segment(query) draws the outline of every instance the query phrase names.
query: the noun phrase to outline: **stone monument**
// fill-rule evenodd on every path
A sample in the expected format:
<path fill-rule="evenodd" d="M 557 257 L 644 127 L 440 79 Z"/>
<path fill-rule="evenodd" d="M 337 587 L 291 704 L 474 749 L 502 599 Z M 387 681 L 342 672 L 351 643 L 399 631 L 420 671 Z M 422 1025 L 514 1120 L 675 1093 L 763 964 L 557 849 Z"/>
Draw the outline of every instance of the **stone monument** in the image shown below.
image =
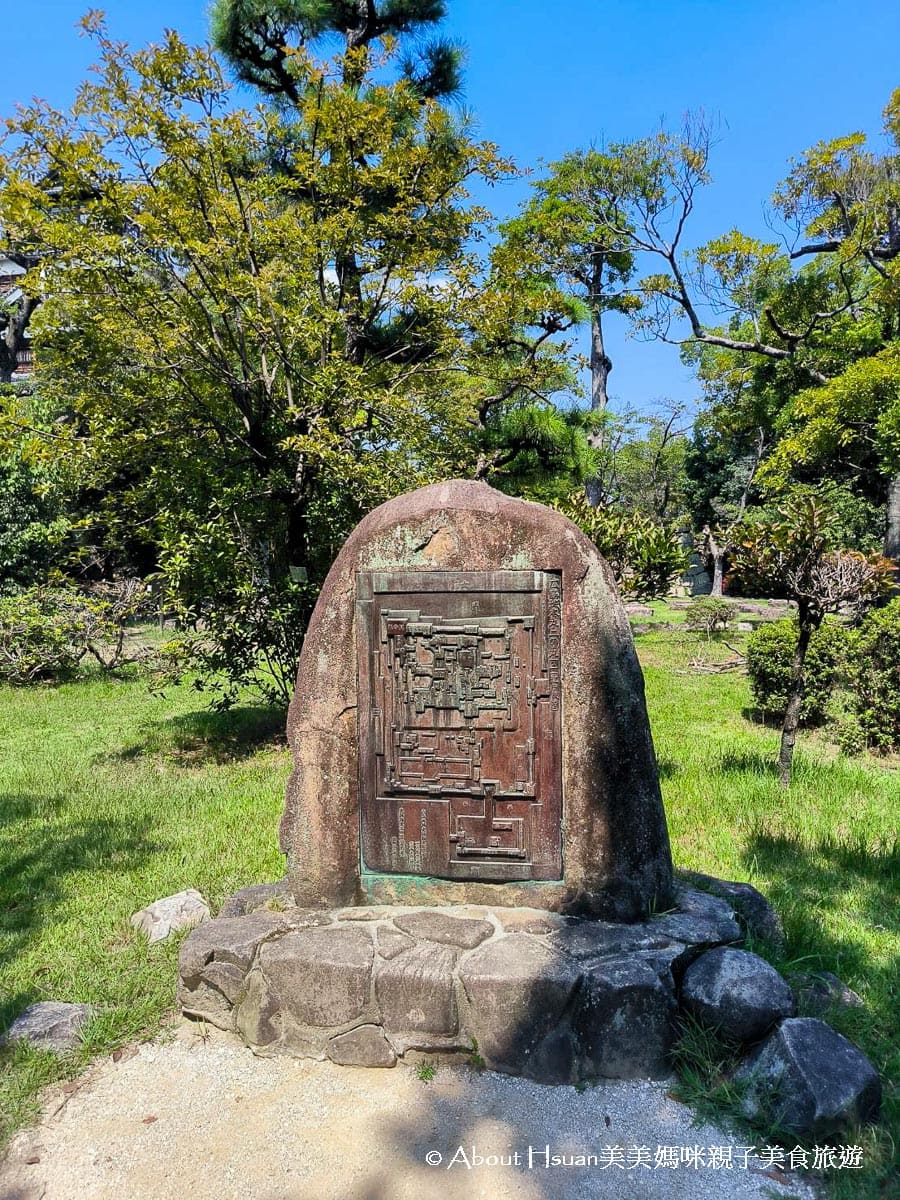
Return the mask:
<path fill-rule="evenodd" d="M 287 728 L 295 762 L 280 836 L 296 903 L 315 908 L 364 903 L 525 905 L 628 921 L 669 904 L 673 871 L 640 672 L 627 619 L 608 568 L 590 541 L 566 518 L 543 506 L 508 497 L 480 483 L 456 481 L 427 487 L 381 506 L 356 527 L 330 572 L 307 632 Z"/>
<path fill-rule="evenodd" d="M 675 883 L 640 672 L 628 623 L 607 566 L 588 539 L 563 516 L 475 483 L 454 481 L 415 491 L 377 508 L 353 531 L 325 582 L 304 643 L 287 729 L 295 761 L 280 833 L 289 873 L 282 883 L 245 888 L 187 937 L 180 953 L 178 999 L 185 1014 L 237 1032 L 256 1053 L 328 1058 L 340 1064 L 390 1068 L 401 1058 L 437 1053 L 554 1083 L 667 1075 L 679 1006 L 697 1019 L 749 1042 L 770 1035 L 745 1063 L 753 1105 L 776 1107 L 785 1089 L 803 1103 L 783 1110 L 785 1121 L 822 1128 L 877 1111 L 878 1080 L 864 1056 L 820 1021 L 797 1019 L 791 989 L 765 961 L 740 949 L 741 919 L 759 941 L 780 933 L 776 916 L 753 887 L 696 876 L 704 891 Z M 839 1088 L 822 1062 L 841 1061 Z"/>

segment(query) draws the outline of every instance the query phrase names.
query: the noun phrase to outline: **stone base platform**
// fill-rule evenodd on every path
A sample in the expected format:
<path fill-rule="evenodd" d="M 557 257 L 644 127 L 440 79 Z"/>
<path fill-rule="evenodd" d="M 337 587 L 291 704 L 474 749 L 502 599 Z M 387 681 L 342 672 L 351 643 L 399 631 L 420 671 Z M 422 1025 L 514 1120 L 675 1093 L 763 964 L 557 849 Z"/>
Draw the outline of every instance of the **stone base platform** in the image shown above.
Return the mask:
<path fill-rule="evenodd" d="M 580 1083 L 599 1078 L 661 1078 L 669 1072 L 668 1054 L 675 1037 L 681 979 L 692 961 L 713 947 L 740 942 L 743 933 L 727 900 L 681 885 L 675 910 L 632 925 L 572 918 L 533 909 L 474 906 L 425 909 L 393 906 L 318 911 L 292 907 L 284 889 L 275 885 L 237 893 L 217 918 L 199 925 L 184 942 L 180 955 L 178 1000 L 184 1014 L 239 1033 L 254 1052 L 331 1060 L 346 1065 L 391 1067 L 400 1059 L 441 1053 L 485 1063 L 489 1068 L 550 1083 Z"/>

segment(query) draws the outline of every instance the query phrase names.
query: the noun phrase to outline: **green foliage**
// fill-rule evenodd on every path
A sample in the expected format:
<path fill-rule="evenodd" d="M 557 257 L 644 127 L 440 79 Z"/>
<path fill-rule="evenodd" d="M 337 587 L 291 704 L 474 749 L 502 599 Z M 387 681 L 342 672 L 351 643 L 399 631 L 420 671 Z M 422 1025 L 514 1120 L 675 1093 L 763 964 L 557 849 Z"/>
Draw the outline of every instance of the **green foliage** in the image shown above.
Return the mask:
<path fill-rule="evenodd" d="M 853 638 L 851 655 L 847 667 L 848 686 L 861 732 L 867 744 L 883 751 L 900 752 L 900 597 L 882 608 L 872 610 L 865 616 Z"/>
<path fill-rule="evenodd" d="M 0 598 L 0 680 L 16 685 L 69 678 L 88 655 L 105 671 L 150 657 L 146 647 L 132 649 L 127 643 L 128 626 L 138 617 L 146 615 L 151 605 L 148 589 L 140 580 L 124 580 L 117 583 L 95 585 L 89 590 L 44 585 L 22 590 Z"/>
<path fill-rule="evenodd" d="M 835 611 L 843 604 L 862 609 L 890 587 L 891 564 L 879 555 L 865 556 L 857 552 L 836 549 L 840 532 L 840 516 L 814 492 L 794 492 L 783 501 L 769 519 L 748 519 L 734 529 L 733 569 L 743 588 L 753 594 L 783 595 L 798 602 L 801 623 L 818 624 L 826 612 Z"/>
<path fill-rule="evenodd" d="M 781 716 L 787 707 L 791 678 L 791 666 L 799 637 L 798 623 L 793 619 L 787 618 L 760 626 L 749 637 L 747 647 L 747 668 L 755 704 L 761 711 Z M 805 677 L 800 719 L 807 724 L 818 724 L 824 720 L 832 691 L 838 681 L 850 650 L 850 635 L 842 626 L 826 622 L 812 634 L 805 660 Z"/>
<path fill-rule="evenodd" d="M 701 632 L 708 637 L 717 632 L 724 632 L 733 619 L 736 611 L 734 605 L 723 599 L 711 596 L 699 596 L 692 599 L 685 613 L 685 625 L 689 629 Z"/>
<path fill-rule="evenodd" d="M 609 564 L 619 588 L 624 594 L 644 598 L 663 596 L 686 565 L 686 557 L 677 533 L 637 513 L 604 507 L 593 507 L 583 493 L 575 492 L 554 506 L 583 530 Z"/>
<path fill-rule="evenodd" d="M 584 450 L 584 438 L 547 403 L 565 380 L 565 346 L 552 341 L 569 319 L 542 295 L 516 296 L 515 276 L 488 270 L 473 251 L 487 215 L 467 202 L 470 178 L 501 179 L 510 169 L 489 145 L 473 141 L 466 120 L 447 111 L 408 78 L 383 82 L 396 48 L 386 36 L 383 55 L 355 58 L 353 87 L 335 64 L 313 59 L 303 37 L 288 57 L 305 82 L 290 105 L 237 110 L 215 58 L 170 34 L 162 45 L 136 52 L 109 40 L 97 17 L 87 22 L 99 46 L 102 64 L 69 115 L 39 105 L 19 112 L 0 172 L 0 228 L 40 250 L 42 303 L 33 325 L 41 388 L 56 418 L 38 453 L 50 467 L 64 461 L 95 499 L 85 539 L 120 547 L 138 530 L 152 564 L 159 565 L 164 604 L 183 632 L 176 658 L 193 664 L 225 703 L 255 674 L 265 695 L 288 699 L 309 608 L 343 538 L 365 511 L 393 495 L 445 477 L 512 465 L 527 477 L 556 455 L 551 470 L 564 471 Z M 308 30 L 313 39 L 356 9 L 284 3 L 279 11 L 325 22 Z M 387 5 L 382 35 L 429 20 L 426 7 Z M 230 6 L 255 20 L 265 4 Z M 55 182 L 50 206 L 42 184 L 50 172 Z"/>
<path fill-rule="evenodd" d="M 0 679 L 8 683 L 19 685 L 71 676 L 86 653 L 84 614 L 65 593 L 42 587 L 0 598 Z"/>

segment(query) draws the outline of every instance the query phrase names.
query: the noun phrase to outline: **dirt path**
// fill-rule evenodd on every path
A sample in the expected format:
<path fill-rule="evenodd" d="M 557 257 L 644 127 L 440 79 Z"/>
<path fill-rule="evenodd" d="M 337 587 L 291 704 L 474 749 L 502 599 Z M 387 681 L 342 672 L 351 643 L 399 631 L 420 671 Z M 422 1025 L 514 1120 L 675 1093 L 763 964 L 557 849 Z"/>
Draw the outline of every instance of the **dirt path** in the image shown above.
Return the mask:
<path fill-rule="evenodd" d="M 667 1097 L 665 1083 L 609 1083 L 584 1092 L 460 1068 L 442 1067 L 428 1084 L 409 1066 L 379 1071 L 335 1067 L 329 1063 L 258 1059 L 226 1034 L 202 1041 L 191 1026 L 182 1026 L 172 1042 L 143 1045 L 133 1056 L 101 1060 L 79 1080 L 76 1090 L 50 1092 L 41 1125 L 18 1136 L 0 1170 L 0 1200 L 469 1200 L 598 1200 L 626 1196 L 634 1200 L 766 1200 L 774 1196 L 813 1197 L 805 1182 L 766 1171 L 759 1161 L 742 1168 L 735 1137 L 707 1126 L 692 1128 L 689 1110 Z M 673 1157 L 665 1148 L 732 1147 L 733 1167 L 656 1166 L 658 1157 Z M 475 1165 L 474 1154 L 504 1156 L 507 1162 Z M 568 1164 L 546 1165 L 547 1148 Z M 594 1155 L 598 1161 L 578 1164 L 577 1155 Z"/>

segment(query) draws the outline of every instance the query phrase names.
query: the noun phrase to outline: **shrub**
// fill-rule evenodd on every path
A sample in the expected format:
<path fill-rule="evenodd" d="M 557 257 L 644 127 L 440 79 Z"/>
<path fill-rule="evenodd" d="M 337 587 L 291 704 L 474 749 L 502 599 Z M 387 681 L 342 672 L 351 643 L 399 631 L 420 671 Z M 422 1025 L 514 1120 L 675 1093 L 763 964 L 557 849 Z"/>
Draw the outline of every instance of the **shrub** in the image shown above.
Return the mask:
<path fill-rule="evenodd" d="M 80 614 L 67 602 L 62 594 L 47 588 L 35 588 L 0 598 L 0 679 L 15 685 L 22 685 L 42 680 L 62 678 L 72 673 L 87 652 L 83 636 L 84 626 Z"/>
<path fill-rule="evenodd" d="M 848 681 L 854 707 L 862 730 L 870 746 L 885 751 L 900 750 L 900 598 L 896 598 L 883 608 L 870 611 L 864 619 L 852 639 L 852 650 L 847 669 Z"/>
<path fill-rule="evenodd" d="M 672 583 L 685 568 L 687 560 L 680 538 L 676 532 L 637 512 L 606 506 L 593 507 L 583 492 L 577 492 L 554 506 L 583 530 L 609 564 L 620 591 L 624 594 L 641 598 L 664 597 Z"/>
<path fill-rule="evenodd" d="M 88 592 L 68 587 L 34 587 L 0 598 L 0 680 L 16 685 L 67 677 L 73 673 L 86 655 L 91 655 L 104 670 L 113 670 L 125 664 L 146 658 L 149 652 L 142 647 L 133 653 L 126 645 L 127 624 L 147 611 L 148 592 L 141 580 L 128 580 L 96 585 Z"/>
<path fill-rule="evenodd" d="M 701 596 L 693 599 L 686 611 L 685 624 L 687 628 L 704 634 L 709 637 L 716 632 L 724 632 L 735 615 L 735 609 L 728 601 L 712 596 Z"/>
<path fill-rule="evenodd" d="M 747 648 L 747 665 L 754 702 L 763 711 L 778 715 L 783 714 L 786 706 L 792 661 L 799 635 L 798 623 L 792 617 L 761 626 L 749 636 Z M 820 723 L 824 718 L 827 704 L 847 654 L 850 637 L 847 630 L 835 624 L 825 623 L 812 633 L 805 664 L 805 683 L 800 719 L 807 724 Z"/>

